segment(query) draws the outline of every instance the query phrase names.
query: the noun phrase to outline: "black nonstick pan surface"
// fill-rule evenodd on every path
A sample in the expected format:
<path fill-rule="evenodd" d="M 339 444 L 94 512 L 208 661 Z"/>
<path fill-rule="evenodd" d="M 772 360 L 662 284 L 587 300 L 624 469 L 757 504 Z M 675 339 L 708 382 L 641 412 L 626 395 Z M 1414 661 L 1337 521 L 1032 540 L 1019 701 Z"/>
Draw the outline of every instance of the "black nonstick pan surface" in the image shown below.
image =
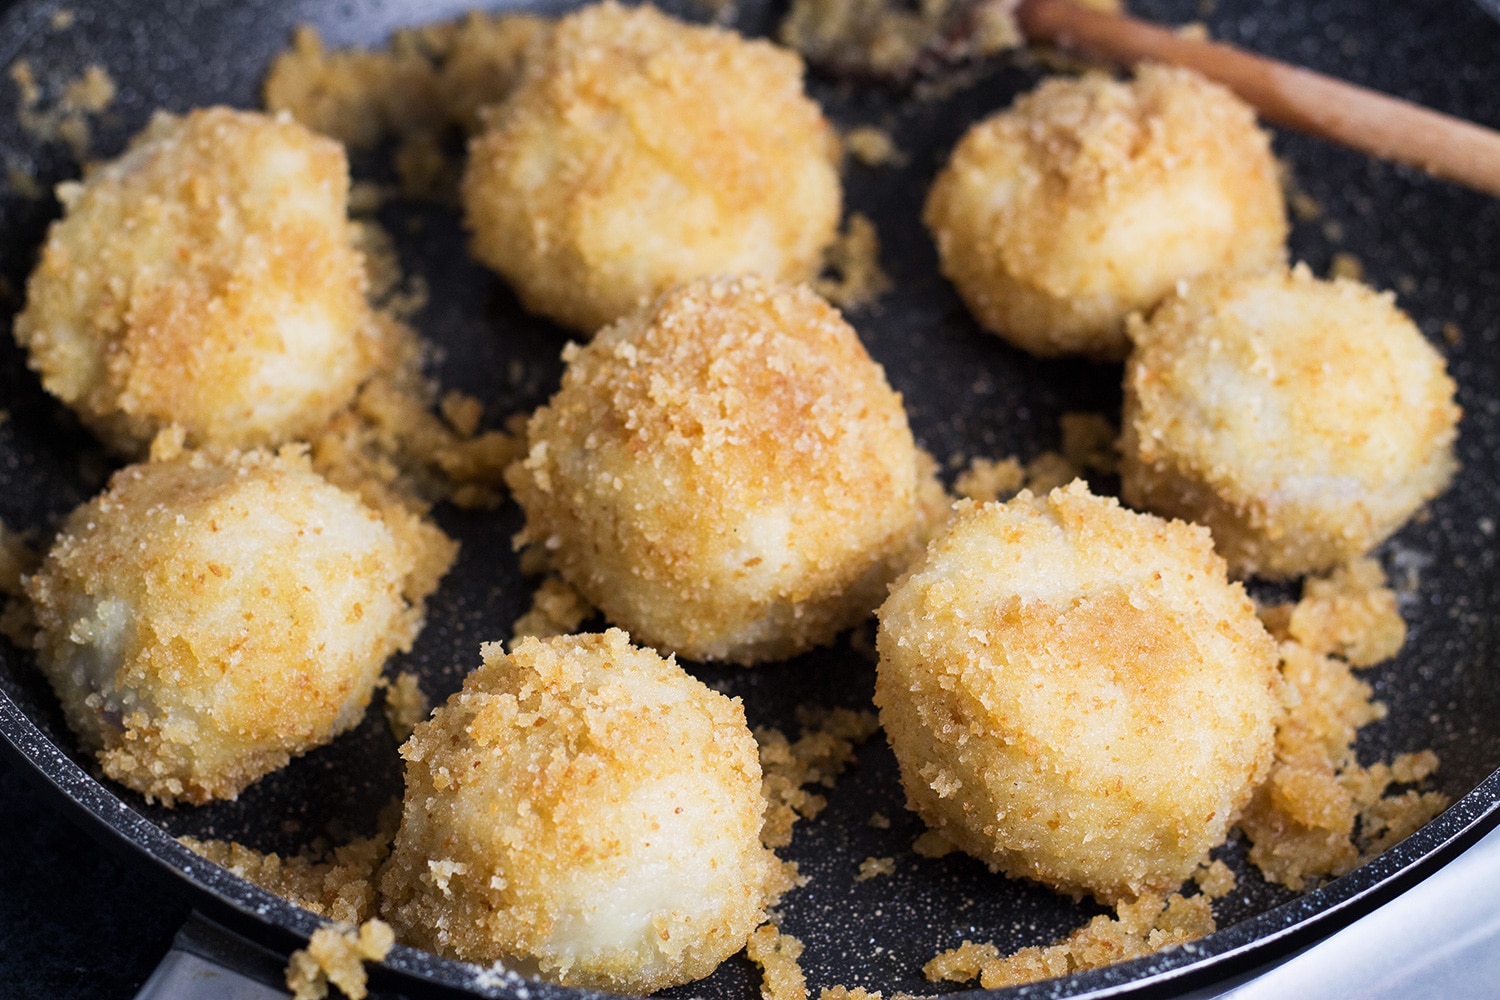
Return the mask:
<path fill-rule="evenodd" d="M 1398 659 L 1364 672 L 1391 713 L 1360 735 L 1364 762 L 1431 746 L 1443 761 L 1434 783 L 1455 801 L 1448 811 L 1376 861 L 1301 897 L 1263 881 L 1234 839 L 1218 853 L 1240 874 L 1238 890 L 1215 905 L 1221 931 L 1185 949 L 1028 988 L 1024 995 L 1168 995 L 1233 975 L 1324 935 L 1378 905 L 1457 854 L 1500 819 L 1500 614 L 1500 463 L 1500 202 L 1294 135 L 1278 135 L 1277 151 L 1324 214 L 1295 224 L 1292 252 L 1322 274 L 1338 251 L 1357 255 L 1372 285 L 1399 290 L 1400 301 L 1448 358 L 1465 413 L 1458 450 L 1464 467 L 1452 489 L 1378 553 L 1404 596 L 1410 639 Z M 977 329 L 940 275 L 918 215 L 928 182 L 967 124 L 1003 106 L 1040 77 L 1040 68 L 1010 59 L 948 96 L 923 98 L 811 77 L 810 88 L 838 125 L 882 124 L 910 157 L 903 167 L 847 167 L 846 204 L 875 218 L 896 290 L 849 317 L 906 402 L 918 440 L 941 459 L 1034 454 L 1057 445 L 1057 416 L 1068 411 L 1119 413 L 1119 367 L 1030 359 Z M 922 824 L 904 810 L 893 759 L 879 736 L 865 744 L 817 819 L 799 825 L 787 855 L 813 880 L 782 903 L 782 929 L 802 939 L 808 983 L 927 993 L 920 966 L 966 939 L 1012 948 L 1057 940 L 1099 910 L 999 876 L 961 855 L 923 860 L 909 849 Z M 380 808 L 401 792 L 400 760 L 382 714 L 373 708 L 359 728 L 251 787 L 237 801 L 167 811 L 93 775 L 28 655 L 0 643 L 0 745 L 55 794 L 58 805 L 168 879 L 184 879 L 197 904 L 275 948 L 288 949 L 318 926 L 319 919 L 195 857 L 174 836 L 228 837 L 264 850 L 292 851 L 317 835 L 338 839 L 371 831 Z M 97 63 L 120 85 L 118 99 L 95 123 L 93 153 L 113 156 L 157 107 L 178 111 L 217 102 L 256 107 L 263 72 L 296 23 L 314 22 L 330 45 L 378 43 L 398 26 L 460 14 L 473 0 L 229 0 L 67 3 L 27 1 L 0 13 L 0 64 L 26 57 L 53 100 L 62 81 Z M 1500 27 L 1468 0 L 1216 0 L 1134 0 L 1133 12 L 1168 23 L 1204 20 L 1214 35 L 1495 126 L 1500 126 Z M 469 259 L 456 214 L 439 206 L 394 202 L 381 210 L 408 272 L 426 277 L 432 298 L 414 322 L 440 349 L 431 373 L 484 401 L 490 424 L 543 402 L 556 386 L 565 334 L 522 311 L 505 285 Z M 420 672 L 424 689 L 440 703 L 479 661 L 479 643 L 506 637 L 531 595 L 509 544 L 520 514 L 510 504 L 491 514 L 439 509 L 439 521 L 464 544 L 460 562 L 431 603 L 431 619 L 414 652 L 390 666 Z M 86 432 L 43 393 L 7 334 L 0 344 L 0 521 L 45 540 L 60 517 L 99 489 L 110 464 Z M 845 639 L 827 650 L 752 670 L 687 664 L 698 677 L 744 700 L 750 722 L 795 731 L 798 705 L 869 707 L 874 667 Z M 7 188 L 0 195 L 0 320 L 7 329 L 56 203 Z M 518 997 L 516 982 L 398 946 L 373 984 L 414 994 L 460 990 Z M 15 87 L 0 81 L 0 156 L 49 185 L 78 172 L 63 146 L 39 143 L 18 127 Z M 708 979 L 671 994 L 729 1000 L 758 996 L 758 974 L 737 957 Z M 767 32 L 780 10 L 747 0 L 735 22 L 748 33 Z M 869 856 L 896 858 L 895 875 L 855 882 L 859 862 Z M 356 176 L 384 177 L 383 157 L 356 158 Z M 579 992 L 533 984 L 529 996 L 557 1000 Z M 686 1 L 673 12 L 702 21 L 707 13 Z M 60 30 L 51 15 L 65 5 L 75 16 Z M 869 825 L 876 811 L 891 819 L 888 830 Z"/>

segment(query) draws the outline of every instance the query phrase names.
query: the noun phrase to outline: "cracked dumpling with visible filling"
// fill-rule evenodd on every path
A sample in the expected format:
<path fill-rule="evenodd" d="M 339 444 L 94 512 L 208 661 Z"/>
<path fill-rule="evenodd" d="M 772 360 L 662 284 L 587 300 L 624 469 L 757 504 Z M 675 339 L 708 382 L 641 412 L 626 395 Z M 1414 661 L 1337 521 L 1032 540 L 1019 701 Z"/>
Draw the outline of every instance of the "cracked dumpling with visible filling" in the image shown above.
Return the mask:
<path fill-rule="evenodd" d="M 27 305 L 15 322 L 15 334 L 46 389 L 66 403 L 117 452 L 137 456 L 165 426 L 182 426 L 191 445 L 270 446 L 307 435 L 352 401 L 360 384 L 395 353 L 393 325 L 377 323 L 366 300 L 366 276 L 346 215 L 349 174 L 343 147 L 286 118 L 218 107 L 176 115 L 159 112 L 120 158 L 90 170 L 82 181 L 59 186 L 63 217 L 53 224 L 27 288 Z"/>
<path fill-rule="evenodd" d="M 954 844 L 1000 871 L 1110 903 L 1176 889 L 1220 842 L 1272 762 L 1274 726 L 1281 709 L 1277 649 L 1239 583 L 1231 584 L 1204 528 L 1126 510 L 1077 482 L 1038 498 L 1025 491 L 1007 504 L 961 502 L 953 520 L 879 610 L 876 705 L 898 763 L 909 806 Z"/>
<path fill-rule="evenodd" d="M 1278 174 L 1267 134 L 1258 127 L 1252 109 L 1227 90 L 1186 69 L 1144 65 L 1128 83 L 1101 74 L 1049 79 L 1004 111 L 972 127 L 959 143 L 929 192 L 924 219 L 937 244 L 943 270 L 981 326 L 1029 352 L 1047 356 L 1077 354 L 1115 361 L 1126 355 L 1125 317 L 1155 304 L 1181 280 L 1212 272 L 1254 272 L 1282 264 L 1287 225 Z"/>
<path fill-rule="evenodd" d="M 409 647 L 421 624 L 423 599 L 454 556 L 455 546 L 436 528 L 392 510 L 385 516 L 315 474 L 302 454 L 255 451 L 215 458 L 196 451 L 121 469 L 103 494 L 73 512 L 27 589 L 37 620 L 36 660 L 61 700 L 66 718 L 85 749 L 96 752 L 105 775 L 166 804 L 234 797 L 251 782 L 359 723 L 388 655 Z"/>
<path fill-rule="evenodd" d="M 404 813 L 392 853 L 380 877 L 384 915 L 407 943 L 469 962 L 505 964 L 560 983 L 642 994 L 703 978 L 743 946 L 787 884 L 780 862 L 760 840 L 763 807 L 758 750 L 739 701 L 717 693 L 650 649 L 636 648 L 625 633 L 613 629 L 603 634 L 522 639 L 508 655 L 498 642 L 483 646 L 483 664 L 402 748 L 407 763 Z"/>
<path fill-rule="evenodd" d="M 821 268 L 822 252 L 835 236 L 841 205 L 838 138 L 816 104 L 803 93 L 801 60 L 791 51 L 721 29 L 681 23 L 648 6 L 591 5 L 563 19 L 528 55 L 522 80 L 506 102 L 489 111 L 490 127 L 472 141 L 461 195 L 476 257 L 510 281 L 525 307 L 588 335 L 676 284 L 706 275 L 752 273 L 795 281 L 811 280 Z"/>
<path fill-rule="evenodd" d="M 1388 295 L 1349 280 L 1320 281 L 1301 266 L 1257 276 L 1203 279 L 1174 294 L 1146 321 L 1134 318 L 1129 331 L 1135 346 L 1126 367 L 1122 447 L 1122 497 L 1133 506 L 1205 524 L 1233 574 L 1283 578 L 1330 569 L 1364 553 L 1393 533 L 1426 502 L 1443 491 L 1457 468 L 1453 447 L 1460 413 L 1444 360 Z"/>
<path fill-rule="evenodd" d="M 920 550 L 924 530 L 947 507 L 930 458 L 915 445 L 901 400 L 840 314 L 806 288 L 745 278 L 702 280 L 672 291 L 647 308 L 603 330 L 588 346 L 569 346 L 561 389 L 528 422 L 528 455 L 507 469 L 506 478 L 527 519 L 521 540 L 544 549 L 552 566 L 611 621 L 643 642 L 694 660 L 721 659 L 746 664 L 785 658 L 826 642 L 872 613 L 889 583 Z"/>

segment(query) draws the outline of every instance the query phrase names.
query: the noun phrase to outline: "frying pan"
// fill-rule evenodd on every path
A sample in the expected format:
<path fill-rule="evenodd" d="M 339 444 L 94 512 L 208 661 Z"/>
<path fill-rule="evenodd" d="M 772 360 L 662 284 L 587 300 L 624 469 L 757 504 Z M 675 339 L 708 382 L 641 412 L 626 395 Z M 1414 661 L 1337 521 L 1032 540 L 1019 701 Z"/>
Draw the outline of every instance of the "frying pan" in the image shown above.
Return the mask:
<path fill-rule="evenodd" d="M 1447 356 L 1465 414 L 1458 448 L 1464 467 L 1452 489 L 1378 552 L 1404 596 L 1410 639 L 1398 659 L 1364 672 L 1391 714 L 1360 734 L 1363 761 L 1432 746 L 1443 760 L 1434 784 L 1454 800 L 1449 810 L 1375 861 L 1300 897 L 1263 881 L 1234 839 L 1217 853 L 1239 873 L 1238 890 L 1215 905 L 1222 930 L 1183 949 L 1002 994 L 1036 996 L 1171 995 L 1237 974 L 1304 945 L 1379 905 L 1456 855 L 1500 820 L 1500 654 L 1494 624 L 1499 619 L 1500 337 L 1500 203 L 1294 135 L 1276 139 L 1296 183 L 1324 208 L 1321 218 L 1296 222 L 1292 254 L 1322 272 L 1339 250 L 1358 255 L 1372 284 L 1400 290 L 1401 303 Z M 896 291 L 849 317 L 906 402 L 917 438 L 940 459 L 1033 454 L 1057 444 L 1057 416 L 1070 410 L 1118 414 L 1120 368 L 1027 358 L 977 329 L 942 278 L 918 216 L 925 187 L 966 124 L 1002 106 L 1040 77 L 1040 67 L 1012 58 L 945 96 L 918 96 L 813 77 L 810 87 L 837 123 L 885 125 L 910 157 L 904 167 L 848 168 L 847 204 L 875 218 Z M 785 852 L 813 881 L 783 902 L 782 927 L 802 939 L 809 982 L 928 993 L 921 964 L 964 939 L 995 941 L 1003 950 L 1057 939 L 1098 911 L 1025 882 L 1006 880 L 961 855 L 921 860 L 909 850 L 921 823 L 905 811 L 890 752 L 876 736 Z M 359 728 L 250 787 L 237 801 L 168 811 L 96 776 L 27 654 L 0 645 L 0 746 L 68 812 L 112 845 L 185 884 L 196 906 L 282 952 L 317 928 L 319 919 L 209 864 L 179 845 L 174 836 L 229 837 L 264 850 L 291 851 L 319 834 L 336 839 L 373 830 L 378 810 L 402 789 L 395 741 L 374 707 Z M 0 13 L 0 64 L 25 56 L 49 88 L 96 62 L 120 84 L 118 100 L 95 124 L 94 153 L 113 156 L 158 106 L 177 111 L 216 102 L 254 107 L 261 75 L 296 23 L 315 22 L 328 44 L 377 43 L 399 25 L 460 14 L 469 0 L 185 0 L 67 3 L 77 16 L 65 31 L 50 24 L 57 0 L 24 0 Z M 1500 122 L 1500 28 L 1469 2 L 1218 0 L 1207 19 L 1213 35 L 1497 126 Z M 440 349 L 431 372 L 446 385 L 480 397 L 490 423 L 543 402 L 557 384 L 564 333 L 525 313 L 505 286 L 466 257 L 462 229 L 449 209 L 396 202 L 381 210 L 409 272 L 426 276 L 432 299 L 415 323 Z M 89 436 L 40 389 L 8 335 L 0 338 L 0 520 L 45 539 L 60 517 L 99 489 L 110 464 Z M 521 519 L 511 504 L 488 514 L 439 509 L 438 520 L 463 543 L 462 559 L 432 601 L 430 621 L 414 652 L 391 666 L 420 673 L 424 689 L 440 703 L 478 662 L 479 642 L 504 637 L 530 597 L 508 541 Z M 794 730 L 797 705 L 868 707 L 874 669 L 847 637 L 828 649 L 754 670 L 687 664 L 703 680 L 744 700 L 750 722 Z M 373 985 L 425 996 L 462 992 L 518 998 L 517 983 L 401 946 L 374 972 Z M 7 190 L 0 197 L 0 275 L 20 290 L 56 205 Z M 60 146 L 39 144 L 8 115 L 0 121 L 0 153 L 49 184 L 77 172 Z M 667 995 L 736 999 L 756 996 L 757 973 L 737 957 L 708 979 Z M 1169 23 L 1202 18 L 1197 0 L 1135 0 L 1134 12 Z M 768 3 L 746 0 L 734 17 L 742 31 L 765 34 L 780 12 Z M 895 875 L 855 882 L 860 860 L 894 856 Z M 383 157 L 355 158 L 357 176 L 385 177 Z M 531 984 L 538 1000 L 574 1000 L 582 992 Z M 686 0 L 672 12 L 702 21 L 707 13 Z M 14 107 L 14 90 L 0 83 L 0 108 Z M 877 811 L 890 819 L 888 830 L 868 823 Z M 3 304 L 8 322 L 20 293 Z"/>

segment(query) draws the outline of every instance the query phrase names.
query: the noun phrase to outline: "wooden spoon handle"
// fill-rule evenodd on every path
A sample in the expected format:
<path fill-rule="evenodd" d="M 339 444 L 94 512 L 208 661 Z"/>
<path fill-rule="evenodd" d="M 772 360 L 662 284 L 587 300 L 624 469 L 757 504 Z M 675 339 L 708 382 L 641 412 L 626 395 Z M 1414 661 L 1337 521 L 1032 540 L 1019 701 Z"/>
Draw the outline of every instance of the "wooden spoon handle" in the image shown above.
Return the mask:
<path fill-rule="evenodd" d="M 1067 0 L 1021 0 L 1015 14 L 1028 41 L 1050 43 L 1120 64 L 1154 61 L 1188 67 L 1230 88 L 1272 122 L 1383 158 L 1417 166 L 1434 176 L 1500 197 L 1500 133 L 1426 108 L 1317 73 L 1246 52 L 1226 44 L 1198 40 L 1133 18 L 1094 11 Z"/>

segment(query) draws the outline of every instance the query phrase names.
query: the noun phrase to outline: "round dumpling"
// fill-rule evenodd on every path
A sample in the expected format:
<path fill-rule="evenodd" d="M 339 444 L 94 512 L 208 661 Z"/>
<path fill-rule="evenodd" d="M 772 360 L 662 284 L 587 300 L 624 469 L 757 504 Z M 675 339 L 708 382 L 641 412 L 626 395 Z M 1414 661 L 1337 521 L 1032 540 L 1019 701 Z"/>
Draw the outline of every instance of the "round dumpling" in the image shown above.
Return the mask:
<path fill-rule="evenodd" d="M 391 349 L 385 327 L 374 322 L 365 295 L 364 261 L 353 245 L 346 213 L 348 169 L 343 147 L 287 119 L 218 107 L 182 115 L 158 114 L 122 157 L 57 190 L 65 213 L 52 227 L 28 286 L 26 309 L 16 318 L 15 333 L 47 390 L 64 401 L 116 451 L 138 455 L 161 428 L 178 424 L 193 445 L 268 446 L 306 435 L 346 405 Z"/>
<path fill-rule="evenodd" d="M 824 642 L 869 615 L 918 548 L 937 488 L 929 459 L 914 444 L 900 398 L 839 314 L 807 289 L 749 278 L 703 280 L 668 293 L 650 307 L 603 330 L 588 347 L 569 347 L 562 388 L 528 423 L 529 454 L 507 470 L 506 478 L 527 519 L 522 539 L 545 549 L 555 569 L 613 622 L 649 644 L 695 660 L 724 659 L 745 664 L 790 656 Z"/>
<path fill-rule="evenodd" d="M 1121 359 L 1127 353 L 1126 315 L 1157 303 L 1178 281 L 1211 272 L 1253 272 L 1282 263 L 1287 226 L 1277 170 L 1266 134 L 1257 127 L 1253 111 L 1230 92 L 1188 70 L 1146 65 L 1127 83 L 1099 74 L 1048 80 L 1009 109 L 969 129 L 929 193 L 924 218 L 938 245 L 942 267 L 981 326 L 1034 354 Z"/>
<path fill-rule="evenodd" d="M 631 8 L 605 1 L 566 17 L 528 57 L 523 80 L 507 102 L 491 112 L 491 128 L 472 142 L 462 198 L 477 257 L 512 283 L 524 306 L 589 335 L 678 283 L 706 275 L 752 273 L 795 281 L 811 280 L 821 267 L 821 253 L 835 235 L 841 202 L 836 134 L 802 89 L 802 65 L 795 53 L 719 29 L 681 24 L 647 5 Z"/>
<path fill-rule="evenodd" d="M 485 964 L 500 962 L 560 983 L 642 994 L 702 978 L 742 947 L 786 883 L 778 860 L 760 841 L 763 804 L 757 747 L 739 701 L 715 692 L 651 650 L 634 647 L 624 632 L 523 640 L 507 655 L 498 642 L 483 646 L 484 663 L 401 750 L 407 761 L 404 813 L 391 856 L 382 873 L 383 912 L 403 941 L 454 958 Z"/>
<path fill-rule="evenodd" d="M 300 455 L 251 452 L 216 460 L 197 452 L 122 469 L 103 494 L 73 512 L 27 589 L 37 619 L 36 659 L 61 700 L 69 725 L 111 778 L 166 804 L 234 797 L 250 783 L 359 722 L 388 655 L 410 646 L 421 621 L 422 594 L 411 585 L 422 555 L 356 496 L 326 483 Z"/>
<path fill-rule="evenodd" d="M 1281 578 L 1329 569 L 1366 552 L 1400 527 L 1420 506 L 1446 488 L 1456 468 L 1453 449 L 1459 412 L 1443 359 L 1388 296 L 1349 280 L 1318 281 L 1302 266 L 1257 277 L 1203 279 L 1171 297 L 1148 321 L 1132 321 L 1134 348 L 1126 369 L 1122 448 L 1122 493 L 1131 505 L 1206 524 L 1234 574 Z"/>
<path fill-rule="evenodd" d="M 911 808 L 954 844 L 998 870 L 1111 903 L 1177 888 L 1216 846 L 1271 764 L 1280 705 L 1276 649 L 1239 584 L 1231 584 L 1204 528 L 1131 512 L 1075 483 L 1039 499 L 1024 491 L 1008 504 L 962 502 L 954 519 L 879 611 L 877 702 Z"/>

